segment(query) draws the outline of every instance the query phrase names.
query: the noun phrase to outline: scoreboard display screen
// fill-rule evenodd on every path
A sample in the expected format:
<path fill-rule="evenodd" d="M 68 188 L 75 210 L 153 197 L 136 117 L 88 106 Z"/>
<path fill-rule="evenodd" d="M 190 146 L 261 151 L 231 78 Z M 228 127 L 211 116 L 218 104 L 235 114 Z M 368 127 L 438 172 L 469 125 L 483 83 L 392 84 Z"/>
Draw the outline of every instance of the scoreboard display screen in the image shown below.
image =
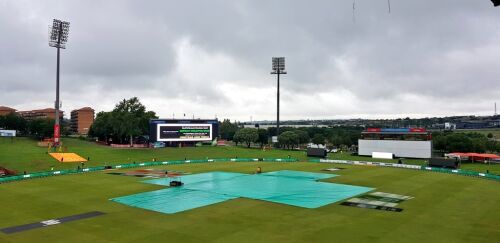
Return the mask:
<path fill-rule="evenodd" d="M 212 141 L 218 137 L 218 120 L 190 120 L 159 119 L 150 120 L 150 142 L 195 142 Z"/>
<path fill-rule="evenodd" d="M 212 128 L 212 124 L 158 124 L 157 131 L 158 137 L 157 141 L 212 141 L 212 134 L 211 132 Z"/>
<path fill-rule="evenodd" d="M 177 146 L 177 144 L 186 142 L 192 144 L 198 142 L 207 142 L 214 141 L 219 135 L 219 121 L 216 119 L 153 119 L 149 121 L 149 142 L 153 143 L 158 142 L 167 142 L 166 146 Z"/>

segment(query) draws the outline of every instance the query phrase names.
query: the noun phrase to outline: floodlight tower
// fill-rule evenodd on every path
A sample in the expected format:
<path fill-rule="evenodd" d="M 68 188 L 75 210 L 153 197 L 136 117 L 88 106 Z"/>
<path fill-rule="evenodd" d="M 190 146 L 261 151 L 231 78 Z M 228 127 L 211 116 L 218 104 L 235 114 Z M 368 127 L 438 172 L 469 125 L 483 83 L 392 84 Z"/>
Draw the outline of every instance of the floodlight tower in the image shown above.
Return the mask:
<path fill-rule="evenodd" d="M 57 48 L 57 60 L 56 83 L 56 90 L 55 113 L 54 138 L 54 145 L 57 146 L 59 145 L 60 131 L 60 123 L 59 110 L 60 106 L 59 95 L 59 84 L 60 62 L 60 48 L 65 49 L 68 38 L 69 28 L 70 23 L 56 19 L 54 19 L 52 26 L 49 26 L 50 31 L 49 36 L 49 46 Z"/>
<path fill-rule="evenodd" d="M 277 137 L 279 137 L 279 122 L 280 98 L 280 74 L 288 74 L 285 70 L 285 57 L 272 57 L 272 70 L 271 74 L 276 74 L 277 76 Z"/>

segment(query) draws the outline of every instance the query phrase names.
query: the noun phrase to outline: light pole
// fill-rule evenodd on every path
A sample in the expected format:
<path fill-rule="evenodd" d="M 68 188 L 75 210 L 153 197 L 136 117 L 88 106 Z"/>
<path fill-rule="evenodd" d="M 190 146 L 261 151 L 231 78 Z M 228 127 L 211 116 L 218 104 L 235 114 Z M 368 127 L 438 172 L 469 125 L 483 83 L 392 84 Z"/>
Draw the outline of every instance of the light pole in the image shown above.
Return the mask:
<path fill-rule="evenodd" d="M 69 28 L 70 23 L 56 19 L 54 19 L 52 26 L 48 27 L 51 29 L 49 36 L 49 46 L 57 48 L 57 60 L 56 83 L 56 90 L 55 113 L 54 138 L 54 146 L 59 146 L 60 130 L 60 123 L 59 110 L 60 106 L 59 95 L 59 84 L 60 62 L 60 48 L 65 49 L 68 38 Z"/>
<path fill-rule="evenodd" d="M 271 74 L 277 74 L 277 137 L 279 137 L 279 121 L 280 99 L 280 74 L 288 74 L 285 70 L 285 57 L 272 57 L 272 70 Z"/>

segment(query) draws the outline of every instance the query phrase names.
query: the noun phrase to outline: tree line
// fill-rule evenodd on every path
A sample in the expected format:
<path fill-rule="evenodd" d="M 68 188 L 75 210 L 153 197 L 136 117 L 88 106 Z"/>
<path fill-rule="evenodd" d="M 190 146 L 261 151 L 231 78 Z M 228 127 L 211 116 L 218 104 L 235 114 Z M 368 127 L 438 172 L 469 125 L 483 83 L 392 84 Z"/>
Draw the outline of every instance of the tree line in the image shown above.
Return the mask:
<path fill-rule="evenodd" d="M 19 136 L 26 136 L 33 137 L 39 139 L 45 138 L 53 136 L 55 119 L 47 118 L 26 119 L 16 113 L 13 112 L 8 114 L 0 116 L 0 128 L 8 130 L 16 130 Z M 70 126 L 68 121 L 62 120 L 60 126 L 61 124 L 61 134 L 64 136 L 70 135 L 71 131 Z"/>
<path fill-rule="evenodd" d="M 291 149 L 310 143 L 341 147 L 350 147 L 357 144 L 357 140 L 360 136 L 362 128 L 358 127 L 345 127 L 316 127 L 298 128 L 286 127 L 280 128 L 280 135 L 278 138 L 277 146 L 283 148 Z M 243 144 L 249 147 L 253 144 L 258 145 L 261 147 L 269 143 L 272 136 L 276 136 L 277 130 L 274 126 L 266 129 L 254 128 L 242 128 L 242 125 L 235 123 L 231 123 L 229 119 L 224 119 L 220 125 L 220 135 L 221 139 L 234 141 L 236 145 Z"/>
<path fill-rule="evenodd" d="M 492 136 L 490 136 L 475 132 L 469 132 L 465 133 L 461 132 L 456 132 L 447 131 L 443 132 L 433 132 L 433 146 L 435 151 L 448 153 L 451 152 L 474 152 L 478 153 L 493 152 L 500 152 L 500 142 L 496 141 Z"/>

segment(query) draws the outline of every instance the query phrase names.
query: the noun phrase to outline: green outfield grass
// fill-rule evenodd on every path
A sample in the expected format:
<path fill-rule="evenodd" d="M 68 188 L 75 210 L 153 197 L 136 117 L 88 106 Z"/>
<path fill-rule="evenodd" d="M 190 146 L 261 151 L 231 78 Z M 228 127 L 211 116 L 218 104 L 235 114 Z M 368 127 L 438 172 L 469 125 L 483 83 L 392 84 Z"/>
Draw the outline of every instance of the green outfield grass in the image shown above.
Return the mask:
<path fill-rule="evenodd" d="M 326 180 L 332 182 L 371 187 L 375 187 L 377 191 L 396 193 L 416 197 L 399 205 L 404 211 L 399 213 L 342 206 L 337 203 L 314 209 L 308 209 L 250 199 L 237 199 L 170 215 L 135 208 L 109 201 L 110 198 L 159 189 L 164 187 L 139 182 L 144 178 L 110 175 L 103 172 L 52 177 L 0 184 L 1 206 L 0 228 L 30 223 L 92 211 L 102 211 L 107 215 L 8 235 L 0 232 L 0 242 L 220 242 L 493 242 L 500 239 L 500 212 L 497 207 L 500 200 L 500 187 L 498 182 L 484 179 L 421 171 L 388 168 L 314 163 L 247 163 L 221 162 L 219 163 L 173 165 L 157 167 L 162 169 L 179 170 L 195 173 L 210 171 L 219 171 L 251 173 L 260 165 L 265 172 L 285 169 L 318 172 L 322 169 L 335 166 L 346 168 L 335 173 L 341 176 Z"/>
<path fill-rule="evenodd" d="M 86 163 L 87 167 L 93 166 L 119 164 L 136 162 L 151 161 L 155 158 L 159 161 L 165 160 L 188 159 L 222 158 L 235 157 L 286 157 L 289 155 L 302 161 L 308 161 L 304 151 L 274 149 L 266 151 L 256 148 L 249 148 L 229 146 L 227 147 L 197 147 L 175 148 L 149 149 L 133 149 L 113 148 L 95 143 L 73 138 L 63 138 L 64 146 L 68 147 L 68 152 L 74 152 L 85 158 L 90 157 L 90 161 Z M 17 137 L 12 140 L 9 138 L 0 138 L 0 166 L 15 170 L 21 173 L 25 171 L 29 172 L 46 171 L 54 167 L 54 169 L 74 169 L 81 164 L 77 163 L 60 163 L 47 154 L 47 148 L 37 147 L 37 141 L 29 138 L 21 137 Z M 370 161 L 389 162 L 395 163 L 398 160 L 371 159 L 371 157 L 361 156 L 354 156 L 349 153 L 329 153 L 329 159 Z M 468 164 L 463 164 L 462 169 L 472 170 L 480 172 L 484 172 L 488 170 L 492 173 L 500 174 L 500 165 Z M 426 160 L 414 159 L 404 159 L 404 163 L 411 164 L 424 165 Z"/>
<path fill-rule="evenodd" d="M 68 152 L 73 152 L 78 154 L 85 158 L 90 157 L 90 161 L 85 166 L 91 166 L 119 164 L 146 161 L 152 161 L 155 157 L 157 161 L 183 159 L 225 158 L 236 157 L 285 157 L 290 156 L 304 160 L 306 159 L 304 152 L 300 151 L 272 150 L 264 151 L 255 148 L 249 149 L 241 147 L 196 147 L 174 148 L 150 149 L 136 148 L 138 149 L 122 148 L 114 148 L 78 139 L 70 138 L 66 138 L 62 140 L 64 145 L 68 148 Z M 81 163 L 62 163 L 57 161 L 47 154 L 47 148 L 37 147 L 37 141 L 28 138 L 19 137 L 11 141 L 10 138 L 0 138 L 0 165 L 12 169 L 20 171 L 26 170 L 31 172 L 38 171 L 49 170 L 53 165 L 55 169 L 65 169 L 76 168 Z"/>

